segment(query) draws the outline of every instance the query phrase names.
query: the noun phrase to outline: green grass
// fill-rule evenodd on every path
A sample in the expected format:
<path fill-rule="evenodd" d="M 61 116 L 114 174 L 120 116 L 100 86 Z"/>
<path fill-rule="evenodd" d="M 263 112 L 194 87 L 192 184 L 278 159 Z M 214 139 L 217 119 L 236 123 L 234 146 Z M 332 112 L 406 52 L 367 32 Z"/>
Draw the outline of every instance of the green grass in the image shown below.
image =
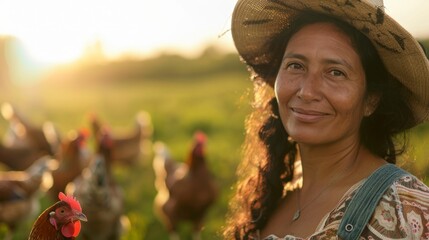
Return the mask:
<path fill-rule="evenodd" d="M 124 133 L 132 129 L 135 115 L 143 110 L 151 114 L 154 127 L 153 141 L 164 141 L 171 149 L 172 153 L 178 160 L 183 161 L 189 150 L 193 133 L 197 130 L 203 130 L 208 136 L 208 162 L 222 190 L 221 194 L 216 203 L 210 210 L 202 235 L 203 239 L 220 239 L 218 234 L 223 222 L 231 192 L 231 187 L 235 180 L 235 168 L 239 161 L 241 144 L 244 137 L 243 121 L 249 110 L 247 94 L 251 85 L 246 74 L 229 74 L 190 80 L 186 79 L 163 80 L 145 79 L 138 81 L 127 81 L 103 85 L 87 83 L 78 85 L 70 84 L 66 85 L 54 84 L 19 88 L 2 96 L 2 101 L 10 101 L 35 124 L 40 124 L 46 120 L 52 121 L 64 135 L 70 131 L 82 128 L 89 128 L 88 113 L 96 113 L 118 133 Z M 153 185 L 154 175 L 152 168 L 152 154 L 148 153 L 147 157 L 141 159 L 138 166 L 132 168 L 122 167 L 115 169 L 115 175 L 125 192 L 126 213 L 131 222 L 131 229 L 125 233 L 122 239 L 168 239 L 164 228 L 153 214 L 152 203 L 156 193 Z M 28 223 L 23 223 L 14 239 L 24 239 L 29 232 L 30 225 L 34 219 L 29 219 Z M 185 224 L 181 229 L 181 234 L 185 239 L 189 239 L 190 226 Z M 3 133 L 8 124 L 1 120 L 0 127 Z M 42 208 L 51 203 L 42 196 Z M 0 227 L 0 238 L 3 231 Z"/>

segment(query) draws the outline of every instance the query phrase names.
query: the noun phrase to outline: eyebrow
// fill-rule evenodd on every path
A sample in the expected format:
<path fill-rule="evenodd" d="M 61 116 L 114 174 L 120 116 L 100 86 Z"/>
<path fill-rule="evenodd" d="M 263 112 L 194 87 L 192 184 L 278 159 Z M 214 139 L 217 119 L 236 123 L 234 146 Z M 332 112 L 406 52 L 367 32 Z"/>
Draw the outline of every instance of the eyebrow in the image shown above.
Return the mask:
<path fill-rule="evenodd" d="M 307 59 L 304 55 L 300 54 L 292 53 L 287 53 L 284 55 L 282 60 L 289 58 L 297 58 L 303 60 L 307 60 Z"/>
<path fill-rule="evenodd" d="M 324 62 L 331 64 L 336 64 L 343 65 L 350 69 L 354 69 L 351 64 L 349 64 L 346 60 L 339 58 L 333 58 L 329 59 L 325 59 Z"/>
<path fill-rule="evenodd" d="M 354 69 L 351 64 L 347 61 L 343 59 L 339 58 L 334 58 L 334 57 L 332 58 L 328 58 L 323 60 L 324 63 L 332 64 L 336 64 L 343 65 L 349 68 L 350 69 Z M 308 61 L 308 58 L 305 56 L 301 54 L 295 53 L 286 53 L 283 58 L 282 61 L 288 58 L 295 58 L 300 59 L 304 61 Z"/>

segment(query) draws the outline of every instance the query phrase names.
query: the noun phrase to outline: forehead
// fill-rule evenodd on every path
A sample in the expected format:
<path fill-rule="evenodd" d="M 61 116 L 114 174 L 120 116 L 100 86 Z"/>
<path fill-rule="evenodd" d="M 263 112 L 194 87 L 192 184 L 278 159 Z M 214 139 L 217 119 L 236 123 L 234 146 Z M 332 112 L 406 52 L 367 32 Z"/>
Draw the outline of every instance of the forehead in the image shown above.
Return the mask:
<path fill-rule="evenodd" d="M 355 50 L 353 46 L 351 38 L 341 29 L 333 23 L 327 22 L 321 22 L 317 23 L 313 23 L 306 25 L 302 27 L 292 35 L 289 41 L 288 46 L 290 42 L 301 41 L 304 39 L 309 39 L 313 40 L 317 42 L 322 40 L 325 42 L 335 42 L 350 46 L 354 50 Z"/>
<path fill-rule="evenodd" d="M 334 59 L 341 59 L 346 62 L 360 68 L 361 62 L 360 56 L 353 44 L 351 38 L 342 30 L 333 23 L 321 22 L 323 23 L 315 23 L 304 26 L 291 37 L 286 47 L 285 56 L 289 54 L 302 54 L 308 57 L 314 57 Z"/>

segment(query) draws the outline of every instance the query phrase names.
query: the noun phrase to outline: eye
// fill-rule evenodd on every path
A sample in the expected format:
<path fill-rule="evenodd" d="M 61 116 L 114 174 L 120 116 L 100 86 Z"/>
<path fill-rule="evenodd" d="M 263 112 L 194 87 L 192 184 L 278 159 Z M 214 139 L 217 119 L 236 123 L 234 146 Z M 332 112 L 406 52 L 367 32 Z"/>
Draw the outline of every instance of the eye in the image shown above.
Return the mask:
<path fill-rule="evenodd" d="M 63 207 L 61 207 L 56 210 L 57 214 L 61 215 L 65 214 L 66 211 L 65 210 Z"/>
<path fill-rule="evenodd" d="M 299 70 L 303 69 L 303 66 L 301 64 L 294 62 L 290 62 L 292 63 L 288 63 L 286 66 L 286 69 L 289 70 Z"/>
<path fill-rule="evenodd" d="M 337 70 L 332 70 L 329 72 L 332 76 L 337 77 L 339 77 L 346 76 L 346 75 L 343 71 Z"/>

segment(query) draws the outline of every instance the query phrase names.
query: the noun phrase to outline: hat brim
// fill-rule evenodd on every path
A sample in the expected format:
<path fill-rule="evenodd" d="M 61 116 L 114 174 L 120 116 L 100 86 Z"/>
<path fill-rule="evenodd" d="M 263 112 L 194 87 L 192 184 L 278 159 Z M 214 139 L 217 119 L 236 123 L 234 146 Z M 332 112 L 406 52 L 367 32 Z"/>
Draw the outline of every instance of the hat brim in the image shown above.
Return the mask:
<path fill-rule="evenodd" d="M 272 59 L 272 53 L 268 50 L 267 42 L 287 27 L 296 15 L 303 11 L 313 11 L 318 12 L 336 17 L 350 24 L 367 36 L 372 42 L 389 72 L 395 77 L 411 92 L 411 96 L 406 96 L 408 103 L 414 114 L 415 125 L 429 119 L 429 61 L 426 57 L 422 48 L 412 35 L 393 19 L 385 13 L 382 6 L 377 7 L 367 3 L 363 0 L 358 1 L 344 0 L 303 0 L 299 1 L 283 0 L 238 0 L 233 13 L 231 29 L 234 42 L 238 52 L 245 62 L 250 65 L 269 64 Z"/>

